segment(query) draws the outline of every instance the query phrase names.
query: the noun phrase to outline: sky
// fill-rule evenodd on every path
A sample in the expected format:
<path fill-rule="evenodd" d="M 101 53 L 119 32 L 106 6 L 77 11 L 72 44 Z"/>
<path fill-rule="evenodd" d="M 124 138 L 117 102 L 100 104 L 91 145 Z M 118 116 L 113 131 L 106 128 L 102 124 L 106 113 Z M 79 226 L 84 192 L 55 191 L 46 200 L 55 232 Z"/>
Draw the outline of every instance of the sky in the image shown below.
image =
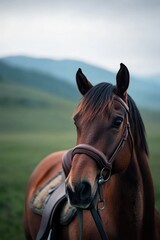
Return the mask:
<path fill-rule="evenodd" d="M 160 0 L 78 0 L 13 0 L 0 0 L 0 57 L 12 55 L 24 55 L 38 57 L 57 59 L 72 59 L 81 60 L 110 70 L 117 71 L 121 62 L 128 66 L 131 73 L 139 75 L 160 75 Z"/>

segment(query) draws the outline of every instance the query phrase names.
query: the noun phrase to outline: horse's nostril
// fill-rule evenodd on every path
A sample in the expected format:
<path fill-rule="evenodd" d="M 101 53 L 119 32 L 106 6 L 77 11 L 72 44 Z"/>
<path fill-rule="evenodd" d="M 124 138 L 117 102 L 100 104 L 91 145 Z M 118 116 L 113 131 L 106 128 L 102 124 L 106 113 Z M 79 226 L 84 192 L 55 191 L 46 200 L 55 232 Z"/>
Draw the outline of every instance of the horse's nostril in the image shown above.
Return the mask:
<path fill-rule="evenodd" d="M 72 205 L 81 206 L 83 205 L 84 206 L 88 205 L 90 203 L 92 196 L 92 192 L 90 183 L 86 182 L 88 181 L 85 181 L 81 182 L 77 184 L 76 185 L 73 191 L 69 185 L 68 185 L 66 189 L 66 192 L 69 198 L 70 202 Z"/>
<path fill-rule="evenodd" d="M 75 190 L 77 195 L 81 201 L 87 201 L 91 196 L 91 187 L 90 183 L 86 182 L 88 181 L 82 181 L 84 182 L 80 182 L 77 186 L 76 184 Z"/>

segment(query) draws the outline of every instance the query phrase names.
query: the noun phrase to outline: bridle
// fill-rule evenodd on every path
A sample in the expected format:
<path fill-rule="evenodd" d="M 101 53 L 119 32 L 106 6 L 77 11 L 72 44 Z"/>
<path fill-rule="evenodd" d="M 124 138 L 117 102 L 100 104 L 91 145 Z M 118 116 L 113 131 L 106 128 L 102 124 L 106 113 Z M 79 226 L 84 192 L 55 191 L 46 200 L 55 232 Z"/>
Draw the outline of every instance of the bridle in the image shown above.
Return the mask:
<path fill-rule="evenodd" d="M 70 171 L 72 165 L 72 161 L 75 155 L 78 154 L 85 154 L 90 157 L 90 158 L 96 162 L 100 169 L 100 173 L 98 179 L 98 189 L 99 199 L 98 204 L 96 209 L 95 205 L 95 201 L 92 202 L 88 209 L 91 213 L 101 237 L 102 240 L 108 240 L 108 237 L 106 231 L 105 231 L 100 217 L 99 210 L 103 210 L 105 206 L 104 201 L 105 203 L 101 189 L 102 184 L 103 184 L 108 181 L 111 176 L 112 172 L 112 166 L 115 159 L 117 155 L 124 146 L 128 138 L 129 135 L 130 137 L 131 149 L 131 157 L 132 159 L 133 149 L 133 139 L 132 134 L 130 129 L 129 116 L 129 109 L 127 105 L 121 98 L 116 95 L 114 95 L 113 100 L 117 101 L 118 102 L 123 106 L 126 111 L 126 122 L 123 133 L 119 142 L 109 159 L 105 156 L 105 154 L 92 146 L 87 144 L 80 144 L 75 147 L 67 152 L 64 156 L 63 161 L 62 159 L 62 164 L 66 177 L 67 177 Z M 81 209 L 77 208 L 77 212 L 79 217 L 80 227 L 80 239 L 84 238 L 83 237 L 83 218 L 82 220 L 83 209 Z M 106 176 L 104 176 L 104 172 L 108 172 Z"/>

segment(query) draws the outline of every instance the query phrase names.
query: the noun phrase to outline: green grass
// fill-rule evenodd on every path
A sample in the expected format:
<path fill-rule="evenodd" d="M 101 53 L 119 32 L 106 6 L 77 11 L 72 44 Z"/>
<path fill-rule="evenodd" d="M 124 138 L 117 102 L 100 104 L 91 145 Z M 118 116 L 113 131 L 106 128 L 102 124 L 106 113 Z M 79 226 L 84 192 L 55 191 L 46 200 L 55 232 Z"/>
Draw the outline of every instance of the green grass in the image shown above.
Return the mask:
<path fill-rule="evenodd" d="M 160 210 L 160 130 L 160 123 L 153 123 L 153 126 L 152 124 L 146 125 L 148 130 L 148 142 L 150 153 L 150 158 L 149 163 L 151 170 L 154 184 L 155 194 L 156 203 L 156 207 Z"/>
<path fill-rule="evenodd" d="M 74 103 L 66 99 L 22 86 L 5 82 L 0 82 L 0 210 L 0 239 L 5 240 L 11 239 L 14 240 L 20 240 L 24 239 L 22 221 L 24 202 L 25 189 L 28 179 L 36 165 L 48 154 L 55 151 L 72 147 L 75 143 L 75 136 L 73 124 L 71 116 L 75 105 Z"/>
<path fill-rule="evenodd" d="M 73 133 L 67 131 L 59 135 L 57 133 L 56 136 L 51 133 L 33 133 L 20 132 L 16 134 L 11 134 L 7 133 L 0 135 L 0 150 L 1 154 L 0 165 L 1 172 L 0 177 L 0 204 L 1 208 L 0 221 L 0 231 L 1 239 L 5 240 L 9 239 L 13 239 L 17 240 L 24 239 L 22 225 L 22 215 L 24 204 L 24 196 L 26 183 L 32 171 L 36 165 L 44 156 L 53 151 L 56 151 L 62 148 L 65 149 L 70 147 L 74 145 L 74 138 Z"/>
<path fill-rule="evenodd" d="M 3 96 L 7 95 L 11 98 L 19 97 L 20 101 L 22 98 L 27 98 L 28 94 L 33 102 L 36 100 L 43 99 L 47 104 L 45 107 L 40 105 L 35 107 L 34 105 L 28 106 L 18 105 L 12 102 L 7 105 L 1 105 L 0 110 L 0 176 L 0 239 L 5 240 L 11 239 L 14 240 L 24 240 L 22 222 L 22 218 L 23 212 L 25 187 L 28 179 L 32 171 L 37 164 L 43 157 L 52 152 L 62 149 L 66 149 L 75 146 L 75 130 L 71 118 L 75 103 L 52 96 L 35 91 L 31 92 L 28 88 L 22 94 L 12 90 L 11 86 L 3 90 Z M 145 123 L 148 134 L 148 140 L 150 151 L 150 163 L 155 188 L 156 204 L 159 210 L 160 210 L 160 157 L 160 149 L 159 145 L 160 141 L 160 128 L 159 113 L 155 113 L 141 112 L 145 119 Z M 20 87 L 19 91 L 24 90 Z"/>
<path fill-rule="evenodd" d="M 153 111 L 155 110 L 150 111 L 146 110 L 145 112 L 143 109 L 142 114 L 142 116 L 145 124 L 146 130 L 147 140 L 149 148 L 149 163 L 151 170 L 154 186 L 155 194 L 156 206 L 160 212 L 160 111 Z"/>

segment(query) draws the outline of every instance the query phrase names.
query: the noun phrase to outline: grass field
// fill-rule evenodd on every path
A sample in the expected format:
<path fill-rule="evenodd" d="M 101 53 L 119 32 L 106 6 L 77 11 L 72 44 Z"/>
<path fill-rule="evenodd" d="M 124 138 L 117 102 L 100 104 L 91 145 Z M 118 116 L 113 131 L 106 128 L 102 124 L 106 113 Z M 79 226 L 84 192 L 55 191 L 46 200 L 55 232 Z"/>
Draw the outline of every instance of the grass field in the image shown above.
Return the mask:
<path fill-rule="evenodd" d="M 74 107 L 74 103 L 60 101 L 60 103 L 44 108 L 39 107 L 3 106 L 0 109 L 0 159 L 0 210 L 0 239 L 5 240 L 11 239 L 14 240 L 23 240 L 24 238 L 22 224 L 22 218 L 23 212 L 25 187 L 29 176 L 36 165 L 45 155 L 57 150 L 69 148 L 75 145 L 75 130 L 71 118 L 72 111 Z M 149 163 L 151 167 L 155 187 L 156 205 L 160 211 L 160 149 L 159 145 L 160 141 L 160 114 L 149 113 L 144 111 L 143 115 L 145 119 L 146 127 L 148 134 L 148 141 L 150 149 L 150 159 Z M 53 102 L 57 101 L 55 98 Z"/>
<path fill-rule="evenodd" d="M 160 120 L 159 116 L 158 116 L 154 118 L 154 115 L 152 115 L 152 120 L 146 122 L 147 137 L 149 148 L 150 154 L 149 163 L 151 170 L 154 184 L 155 194 L 156 206 L 160 212 Z"/>

